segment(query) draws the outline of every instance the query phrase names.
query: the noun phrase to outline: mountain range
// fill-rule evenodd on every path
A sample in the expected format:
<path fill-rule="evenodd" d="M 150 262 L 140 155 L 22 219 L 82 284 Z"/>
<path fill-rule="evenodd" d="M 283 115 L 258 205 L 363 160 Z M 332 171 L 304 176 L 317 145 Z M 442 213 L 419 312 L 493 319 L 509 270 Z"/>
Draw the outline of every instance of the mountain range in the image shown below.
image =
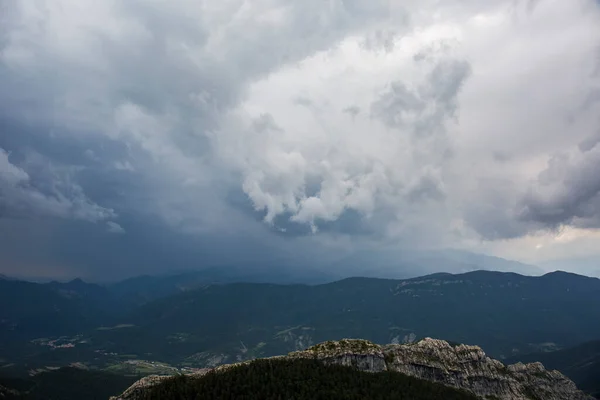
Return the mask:
<path fill-rule="evenodd" d="M 540 276 L 527 276 L 509 272 L 472 271 L 460 274 L 440 273 L 409 279 L 348 278 L 321 284 L 284 284 L 236 281 L 235 277 L 218 278 L 206 273 L 186 273 L 164 277 L 142 277 L 108 285 L 95 285 L 78 280 L 40 284 L 6 279 L 0 279 L 0 374 L 22 376 L 72 365 L 93 370 L 129 375 L 182 372 L 303 350 L 316 343 L 348 337 L 363 338 L 378 344 L 411 343 L 426 337 L 440 337 L 452 342 L 479 345 L 495 358 L 513 361 L 547 360 L 549 367 L 559 369 L 591 393 L 598 387 L 585 382 L 599 381 L 597 357 L 591 360 L 581 357 L 591 352 L 575 350 L 583 343 L 595 343 L 600 337 L 600 279 L 563 272 L 550 273 Z M 572 350 L 575 355 L 571 363 L 560 363 Z"/>
<path fill-rule="evenodd" d="M 136 336 L 134 353 L 150 353 L 179 362 L 189 361 L 191 350 L 197 350 L 191 358 L 195 361 L 217 359 L 232 361 L 250 354 L 268 356 L 303 348 L 317 342 L 345 337 L 361 337 L 378 343 L 405 342 L 428 336 L 445 338 L 454 342 L 479 344 L 496 357 L 505 358 L 517 353 L 564 347 L 600 337 L 600 280 L 561 272 L 535 277 L 484 271 L 462 274 L 438 274 L 406 280 L 388 280 L 369 278 L 351 278 L 327 284 L 312 286 L 237 283 L 225 285 L 210 285 L 152 302 L 140 307 L 119 322 L 131 328 L 106 331 L 95 339 L 109 343 L 129 343 L 127 336 Z"/>
<path fill-rule="evenodd" d="M 26 343 L 34 353 L 46 349 L 31 345 L 31 339 L 83 334 L 84 342 L 77 347 L 143 356 L 149 354 L 159 361 L 192 364 L 230 361 L 251 356 L 266 356 L 303 348 L 320 341 L 350 337 L 361 337 L 378 343 L 405 342 L 428 336 L 481 345 L 491 354 L 502 359 L 521 353 L 562 348 L 597 339 L 600 335 L 600 280 L 563 272 L 556 272 L 537 277 L 486 271 L 476 271 L 463 274 L 437 274 L 405 280 L 354 278 L 318 285 L 283 285 L 259 283 L 195 284 L 187 290 L 177 289 L 174 294 L 153 292 L 157 299 L 148 299 L 139 306 L 120 291 L 76 281 L 66 283 L 34 284 L 16 281 L 0 281 L 2 301 L 0 310 L 1 334 L 7 347 L 16 348 L 15 342 Z"/>
<path fill-rule="evenodd" d="M 406 279 L 440 272 L 453 273 L 464 273 L 479 270 L 484 270 L 502 272 L 511 272 L 531 276 L 538 276 L 543 274 L 544 270 L 536 266 L 502 258 L 455 249 L 399 251 L 395 249 L 374 249 L 370 250 L 357 251 L 328 266 L 327 270 L 340 279 L 349 275 L 356 276 L 381 278 Z"/>
<path fill-rule="evenodd" d="M 406 279 L 433 272 L 462 273 L 477 270 L 492 270 L 504 272 L 518 272 L 528 275 L 542 275 L 542 271 L 537 267 L 509 260 L 459 250 L 415 251 L 381 251 L 376 254 L 372 251 L 360 251 L 331 265 L 326 269 L 297 269 L 254 266 L 232 266 L 208 267 L 198 270 L 151 276 L 140 276 L 102 285 L 84 282 L 80 279 L 64 282 L 34 283 L 0 275 L 0 286 L 3 290 L 0 309 L 0 338 L 10 336 L 33 337 L 69 334 L 104 324 L 111 324 L 114 317 L 127 314 L 143 304 L 191 290 L 207 284 L 249 283 L 300 284 L 313 285 L 327 283 L 353 276 Z M 1 306 L 11 304 L 10 310 Z M 16 324 L 12 328 L 6 324 Z M 51 323 L 41 322 L 50 319 Z"/>

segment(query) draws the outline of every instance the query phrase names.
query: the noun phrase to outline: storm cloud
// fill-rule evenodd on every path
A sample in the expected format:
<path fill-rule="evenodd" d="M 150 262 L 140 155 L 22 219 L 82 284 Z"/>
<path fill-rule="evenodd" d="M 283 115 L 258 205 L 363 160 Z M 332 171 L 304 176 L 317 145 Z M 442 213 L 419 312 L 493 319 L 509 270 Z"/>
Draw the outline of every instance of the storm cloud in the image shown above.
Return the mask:
<path fill-rule="evenodd" d="M 128 276 L 140 273 L 234 264 L 319 266 L 364 248 L 464 248 L 532 262 L 575 255 L 581 249 L 554 239 L 567 232 L 578 232 L 570 237 L 594 237 L 600 226 L 600 5 L 596 0 L 556 1 L 470 0 L 445 4 L 431 0 L 402 2 L 345 0 L 292 2 L 287 0 L 241 1 L 132 1 L 0 0 L 0 260 L 3 273 L 38 276 Z"/>

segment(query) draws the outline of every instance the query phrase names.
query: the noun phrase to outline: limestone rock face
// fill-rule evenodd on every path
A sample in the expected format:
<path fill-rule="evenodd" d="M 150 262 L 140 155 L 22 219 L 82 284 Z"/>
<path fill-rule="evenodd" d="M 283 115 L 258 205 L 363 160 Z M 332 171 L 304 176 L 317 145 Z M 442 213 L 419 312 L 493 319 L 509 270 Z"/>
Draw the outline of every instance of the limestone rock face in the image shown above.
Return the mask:
<path fill-rule="evenodd" d="M 143 392 L 160 383 L 164 380 L 169 378 L 169 376 L 164 376 L 152 375 L 143 378 L 137 381 L 118 397 L 111 397 L 110 400 L 117 399 L 136 399 L 140 398 Z"/>
<path fill-rule="evenodd" d="M 383 350 L 388 369 L 416 377 L 468 390 L 483 398 L 492 398 L 522 400 L 534 399 L 545 400 L 583 400 L 592 398 L 578 390 L 573 382 L 557 371 L 546 371 L 541 363 L 505 365 L 499 361 L 487 357 L 480 347 L 464 345 L 451 346 L 448 342 L 428 338 L 412 345 L 386 345 Z"/>
<path fill-rule="evenodd" d="M 505 365 L 499 361 L 489 358 L 479 346 L 459 345 L 454 346 L 443 340 L 427 338 L 418 342 L 410 344 L 395 344 L 380 346 L 364 340 L 347 339 L 322 343 L 308 349 L 273 358 L 315 358 L 326 364 L 351 366 L 366 372 L 396 371 L 407 375 L 470 391 L 483 399 L 518 400 L 593 400 L 593 398 L 578 390 L 573 382 L 557 371 L 547 371 L 541 363 Z M 111 400 L 136 400 L 142 391 L 159 383 L 166 377 L 145 377 L 133 385 L 120 396 Z M 240 364 L 218 366 L 214 371 L 223 371 Z M 193 374 L 200 378 L 206 371 Z"/>
<path fill-rule="evenodd" d="M 345 340 L 325 342 L 314 346 L 306 350 L 291 353 L 286 357 L 291 358 L 316 358 L 322 361 L 326 364 L 334 364 L 347 366 L 351 366 L 363 371 L 376 372 L 382 372 L 387 370 L 384 353 L 382 347 L 365 340 L 355 340 L 343 339 Z"/>

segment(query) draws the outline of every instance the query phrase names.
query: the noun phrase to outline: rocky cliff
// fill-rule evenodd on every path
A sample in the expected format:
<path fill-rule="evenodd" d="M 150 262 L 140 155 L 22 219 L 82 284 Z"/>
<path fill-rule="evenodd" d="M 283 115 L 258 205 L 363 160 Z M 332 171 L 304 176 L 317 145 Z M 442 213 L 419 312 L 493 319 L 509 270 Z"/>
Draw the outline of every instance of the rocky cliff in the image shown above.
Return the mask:
<path fill-rule="evenodd" d="M 499 361 L 487 357 L 480 347 L 465 345 L 452 345 L 445 341 L 428 338 L 413 344 L 396 344 L 380 346 L 364 340 L 345 340 L 322 343 L 305 350 L 274 358 L 315 358 L 326 364 L 334 364 L 352 366 L 360 370 L 370 372 L 394 371 L 415 377 L 470 391 L 483 399 L 522 400 L 588 400 L 593 399 L 577 389 L 574 383 L 557 371 L 548 371 L 539 363 L 505 365 Z M 118 397 L 113 397 L 112 400 L 136 400 L 144 391 L 168 378 L 153 376 L 143 378 Z M 214 371 L 224 371 L 240 364 L 218 366 Z M 208 370 L 193 374 L 200 379 Z"/>

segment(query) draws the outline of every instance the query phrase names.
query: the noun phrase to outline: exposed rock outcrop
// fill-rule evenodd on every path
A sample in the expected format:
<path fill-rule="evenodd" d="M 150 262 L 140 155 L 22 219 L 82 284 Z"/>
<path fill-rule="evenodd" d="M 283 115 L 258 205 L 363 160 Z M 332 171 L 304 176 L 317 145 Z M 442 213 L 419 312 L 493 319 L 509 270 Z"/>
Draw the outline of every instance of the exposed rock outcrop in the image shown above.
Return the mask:
<path fill-rule="evenodd" d="M 380 346 L 364 340 L 356 340 L 348 339 L 339 341 L 322 343 L 305 350 L 273 358 L 315 358 L 326 364 L 348 365 L 367 372 L 395 371 L 411 376 L 470 391 L 483 399 L 520 400 L 589 400 L 593 399 L 577 389 L 574 383 L 558 371 L 547 371 L 540 363 L 505 365 L 499 361 L 488 357 L 479 346 L 459 345 L 454 346 L 443 340 L 427 338 L 412 344 L 396 344 Z M 150 376 L 138 381 L 120 396 L 111 400 L 136 400 L 141 392 L 161 382 L 165 377 Z M 231 364 L 218 367 L 214 371 L 223 371 L 241 364 Z M 207 370 L 192 374 L 199 379 Z"/>
<path fill-rule="evenodd" d="M 381 346 L 362 340 L 344 340 L 337 342 L 325 342 L 302 352 L 290 353 L 290 357 L 315 357 L 328 364 L 350 365 L 364 371 L 377 372 L 389 370 L 454 387 L 468 390 L 481 397 L 516 400 L 569 400 L 592 399 L 576 388 L 574 383 L 558 371 L 546 371 L 541 363 L 505 365 L 499 361 L 489 358 L 479 346 L 451 345 L 447 341 L 427 338 L 413 344 L 396 344 Z"/>

